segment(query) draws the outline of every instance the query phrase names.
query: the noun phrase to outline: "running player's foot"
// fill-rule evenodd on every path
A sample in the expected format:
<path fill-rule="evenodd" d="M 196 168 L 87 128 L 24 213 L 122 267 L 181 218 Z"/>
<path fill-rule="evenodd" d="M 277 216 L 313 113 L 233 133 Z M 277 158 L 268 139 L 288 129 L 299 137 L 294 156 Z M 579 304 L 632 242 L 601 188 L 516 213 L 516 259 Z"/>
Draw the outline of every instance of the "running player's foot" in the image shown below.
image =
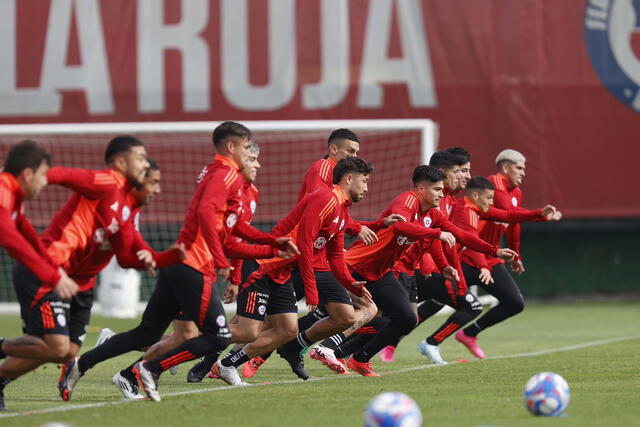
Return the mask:
<path fill-rule="evenodd" d="M 370 362 L 365 363 L 357 362 L 352 356 L 347 362 L 347 367 L 363 376 L 370 377 L 379 377 L 380 375 L 374 372 Z"/>
<path fill-rule="evenodd" d="M 78 361 L 79 357 L 75 357 L 71 362 L 62 365 L 61 374 L 58 381 L 58 387 L 61 398 L 65 401 L 69 401 L 73 390 L 75 386 L 83 374 L 80 371 L 78 367 Z"/>
<path fill-rule="evenodd" d="M 228 384 L 234 386 L 249 386 L 250 384 L 242 381 L 239 376 L 236 367 L 227 367 L 223 365 L 218 361 L 211 367 L 211 372 L 219 378 L 226 382 Z"/>
<path fill-rule="evenodd" d="M 308 380 L 309 376 L 307 371 L 304 366 L 303 356 L 298 353 L 293 353 L 287 352 L 283 347 L 277 350 L 278 354 L 288 362 L 293 373 L 300 378 L 304 380 Z"/>
<path fill-rule="evenodd" d="M 319 361 L 333 371 L 339 374 L 344 374 L 347 370 L 345 366 L 336 358 L 333 350 L 329 348 L 325 347 L 321 345 L 317 345 L 310 350 L 310 357 L 315 360 Z"/>
<path fill-rule="evenodd" d="M 175 365 L 169 369 L 170 374 L 175 376 L 176 375 L 178 374 L 179 370 L 179 365 Z"/>
<path fill-rule="evenodd" d="M 141 361 L 134 365 L 133 370 L 139 383 L 149 399 L 158 402 L 162 400 L 158 392 L 158 380 L 159 376 L 151 371 L 145 367 L 146 363 L 147 362 Z"/>
<path fill-rule="evenodd" d="M 467 347 L 470 352 L 475 356 L 480 359 L 484 359 L 485 355 L 483 351 L 477 343 L 477 337 L 471 337 L 465 334 L 461 328 L 455 335 L 455 339 Z"/>
<path fill-rule="evenodd" d="M 141 400 L 145 398 L 143 395 L 139 393 L 137 380 L 128 378 L 124 376 L 118 371 L 112 378 L 112 383 L 120 390 L 122 394 L 125 399 Z"/>
<path fill-rule="evenodd" d="M 391 345 L 389 345 L 381 350 L 379 354 L 380 356 L 381 361 L 390 363 L 394 361 L 394 357 L 396 349 L 396 347 Z"/>
<path fill-rule="evenodd" d="M 440 356 L 439 346 L 429 344 L 424 340 L 420 342 L 418 347 L 418 351 L 432 361 L 432 363 L 440 365 L 445 365 L 449 364 Z"/>
<path fill-rule="evenodd" d="M 345 358 L 337 358 L 338 361 L 344 366 L 345 366 L 345 372 L 341 374 L 343 375 L 353 375 L 353 374 L 347 367 L 347 363 Z"/>
<path fill-rule="evenodd" d="M 201 382 L 210 370 L 211 368 L 210 366 L 206 366 L 205 359 L 202 359 L 196 363 L 189 371 L 187 377 L 187 382 L 192 383 L 197 383 Z"/>
<path fill-rule="evenodd" d="M 108 328 L 102 328 L 99 334 L 98 340 L 97 341 L 94 347 L 95 348 L 101 345 L 116 334 L 115 332 Z"/>
<path fill-rule="evenodd" d="M 243 377 L 247 378 L 251 378 L 255 375 L 257 371 L 266 361 L 260 356 L 248 360 L 250 361 L 244 363 L 242 369 L 242 373 Z"/>

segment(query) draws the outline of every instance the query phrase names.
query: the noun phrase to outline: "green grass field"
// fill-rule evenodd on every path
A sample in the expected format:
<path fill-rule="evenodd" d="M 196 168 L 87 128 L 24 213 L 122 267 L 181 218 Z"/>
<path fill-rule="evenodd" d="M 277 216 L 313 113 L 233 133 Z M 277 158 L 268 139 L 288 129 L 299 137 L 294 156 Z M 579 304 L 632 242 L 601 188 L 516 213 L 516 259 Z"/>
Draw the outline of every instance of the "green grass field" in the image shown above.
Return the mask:
<path fill-rule="evenodd" d="M 8 386 L 5 392 L 7 405 L 12 411 L 0 414 L 0 426 L 38 426 L 51 421 L 59 421 L 82 427 L 129 425 L 162 427 L 167 426 L 245 426 L 362 426 L 362 415 L 367 402 L 378 393 L 391 390 L 402 391 L 413 397 L 421 407 L 425 426 L 634 426 L 640 423 L 640 305 L 636 302 L 622 303 L 532 304 L 520 315 L 483 333 L 480 341 L 489 358 L 475 362 L 471 355 L 451 337 L 441 345 L 443 357 L 451 362 L 449 366 L 435 367 L 416 351 L 417 343 L 431 332 L 444 318 L 438 317 L 431 319 L 402 341 L 394 363 L 389 364 L 374 360 L 374 367 L 382 376 L 378 378 L 336 375 L 313 360 L 305 359 L 313 379 L 305 382 L 295 379 L 285 362 L 274 356 L 251 381 L 256 387 L 231 388 L 221 382 L 207 379 L 202 384 L 189 384 L 185 382 L 186 373 L 192 362 L 182 366 L 177 377 L 165 372 L 159 384 L 163 402 L 126 402 L 110 381 L 112 374 L 137 358 L 137 354 L 126 355 L 99 365 L 81 380 L 70 402 L 62 402 L 58 397 L 56 383 L 59 371 L 53 364 L 43 367 Z M 567 380 L 571 389 L 571 402 L 565 418 L 532 417 L 523 406 L 522 391 L 527 378 L 541 371 L 555 371 Z M 99 329 L 106 326 L 121 331 L 135 325 L 133 321 L 94 318 L 86 346 L 93 346 Z M 9 337 L 19 334 L 18 316 L 1 316 L 0 334 Z M 456 363 L 461 359 L 469 359 L 471 363 Z"/>

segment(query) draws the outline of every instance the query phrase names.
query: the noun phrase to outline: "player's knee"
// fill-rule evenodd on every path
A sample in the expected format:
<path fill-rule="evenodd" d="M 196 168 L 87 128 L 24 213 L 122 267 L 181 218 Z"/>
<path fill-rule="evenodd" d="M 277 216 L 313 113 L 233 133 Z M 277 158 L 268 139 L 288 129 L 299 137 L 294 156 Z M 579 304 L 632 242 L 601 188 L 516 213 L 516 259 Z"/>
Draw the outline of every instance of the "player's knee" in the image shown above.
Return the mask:
<path fill-rule="evenodd" d="M 297 335 L 299 331 L 298 327 L 297 322 L 289 322 L 282 325 L 282 328 L 280 328 L 280 332 L 281 336 L 285 341 L 286 342 L 296 338 Z"/>
<path fill-rule="evenodd" d="M 58 341 L 60 342 L 50 343 L 48 347 L 49 351 L 49 355 L 52 362 L 59 363 L 64 363 L 71 359 L 70 358 L 74 357 L 70 355 L 70 346 L 68 341 Z"/>
<path fill-rule="evenodd" d="M 512 314 L 514 315 L 520 313 L 524 310 L 525 306 L 524 300 L 523 299 L 519 299 L 514 301 L 509 304 L 509 308 Z"/>
<path fill-rule="evenodd" d="M 398 330 L 404 334 L 410 332 L 414 328 L 417 323 L 417 317 L 413 310 L 409 310 L 398 314 L 397 318 L 395 320 L 396 325 L 397 323 Z"/>
<path fill-rule="evenodd" d="M 353 309 L 346 309 L 348 310 L 343 310 L 333 316 L 332 317 L 340 329 L 343 330 L 347 329 L 354 325 L 358 319 L 358 317 Z"/>

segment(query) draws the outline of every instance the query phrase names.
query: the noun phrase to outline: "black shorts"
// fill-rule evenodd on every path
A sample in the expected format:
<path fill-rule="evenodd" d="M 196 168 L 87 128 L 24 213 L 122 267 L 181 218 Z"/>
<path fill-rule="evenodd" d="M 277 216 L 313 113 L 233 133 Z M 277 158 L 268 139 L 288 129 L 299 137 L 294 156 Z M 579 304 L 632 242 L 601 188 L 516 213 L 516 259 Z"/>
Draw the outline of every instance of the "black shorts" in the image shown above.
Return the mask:
<path fill-rule="evenodd" d="M 456 309 L 471 309 L 475 310 L 483 308 L 475 296 L 468 291 L 464 295 L 460 295 L 457 281 L 447 281 L 439 274 L 432 274 L 428 279 L 420 273 L 415 274 L 418 289 L 419 301 L 427 301 L 432 299 L 440 303 Z"/>
<path fill-rule="evenodd" d="M 411 303 L 418 303 L 418 294 L 416 277 L 403 272 L 399 273 L 398 281 L 405 289 L 409 295 L 409 300 L 410 298 Z"/>
<path fill-rule="evenodd" d="M 299 301 L 305 298 L 304 285 L 302 278 L 300 274 L 299 269 L 296 264 L 292 270 L 290 280 L 292 284 L 296 298 L 296 301 Z"/>
<path fill-rule="evenodd" d="M 91 310 L 94 300 L 94 292 L 92 288 L 91 290 L 77 293 L 72 299 L 70 305 L 69 336 L 71 341 L 81 347 L 86 335 L 91 316 Z"/>
<path fill-rule="evenodd" d="M 319 302 L 318 307 L 324 311 L 325 304 L 331 302 L 349 305 L 353 305 L 351 299 L 347 290 L 340 284 L 331 271 L 315 271 L 316 286 L 319 297 Z"/>
<path fill-rule="evenodd" d="M 61 301 L 53 291 L 47 293 L 36 301 L 35 299 L 43 283 L 30 271 L 25 267 L 17 263 L 13 269 L 13 283 L 20 306 L 21 317 L 23 322 L 23 332 L 28 335 L 41 336 L 49 334 L 69 335 L 70 301 Z"/>
<path fill-rule="evenodd" d="M 283 284 L 276 283 L 267 275 L 265 275 L 249 285 L 245 288 L 240 289 L 237 299 L 237 315 L 261 321 L 263 322 L 266 314 L 271 315 L 289 313 L 297 313 L 296 297 L 294 293 L 293 286 L 290 280 Z"/>

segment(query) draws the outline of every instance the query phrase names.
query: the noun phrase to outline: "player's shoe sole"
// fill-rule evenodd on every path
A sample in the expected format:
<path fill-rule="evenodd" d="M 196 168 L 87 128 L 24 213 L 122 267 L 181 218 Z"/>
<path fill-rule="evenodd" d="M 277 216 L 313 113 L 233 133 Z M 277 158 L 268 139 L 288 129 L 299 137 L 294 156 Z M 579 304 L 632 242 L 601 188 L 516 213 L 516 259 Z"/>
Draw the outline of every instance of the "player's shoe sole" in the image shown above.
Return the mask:
<path fill-rule="evenodd" d="M 326 366 L 333 371 L 339 374 L 344 374 L 347 370 L 345 366 L 336 358 L 332 350 L 321 345 L 317 345 L 311 349 L 309 354 L 311 359 L 317 360 Z"/>
<path fill-rule="evenodd" d="M 79 370 L 78 365 L 78 356 L 70 362 L 66 364 L 62 365 L 61 372 L 58 382 L 58 387 L 61 398 L 65 401 L 69 401 L 74 388 L 77 383 L 82 375 Z"/>
<path fill-rule="evenodd" d="M 158 377 L 153 373 L 145 367 L 145 361 L 140 361 L 134 365 L 133 370 L 140 385 L 147 396 L 150 399 L 157 402 L 161 401 L 161 398 L 158 392 Z"/>
<path fill-rule="evenodd" d="M 463 330 L 461 329 L 455 333 L 455 339 L 467 347 L 468 350 L 475 356 L 480 359 L 485 359 L 485 352 L 481 349 L 477 343 L 477 337 L 471 337 L 465 334 Z"/>
<path fill-rule="evenodd" d="M 441 357 L 439 347 L 437 346 L 428 344 L 425 339 L 419 343 L 418 351 L 426 357 L 431 360 L 432 363 L 440 365 L 447 365 L 448 363 Z"/>
<path fill-rule="evenodd" d="M 357 362 L 352 356 L 347 362 L 347 367 L 357 373 L 363 376 L 370 377 L 379 377 L 380 375 L 374 372 L 370 362 L 365 363 Z"/>

